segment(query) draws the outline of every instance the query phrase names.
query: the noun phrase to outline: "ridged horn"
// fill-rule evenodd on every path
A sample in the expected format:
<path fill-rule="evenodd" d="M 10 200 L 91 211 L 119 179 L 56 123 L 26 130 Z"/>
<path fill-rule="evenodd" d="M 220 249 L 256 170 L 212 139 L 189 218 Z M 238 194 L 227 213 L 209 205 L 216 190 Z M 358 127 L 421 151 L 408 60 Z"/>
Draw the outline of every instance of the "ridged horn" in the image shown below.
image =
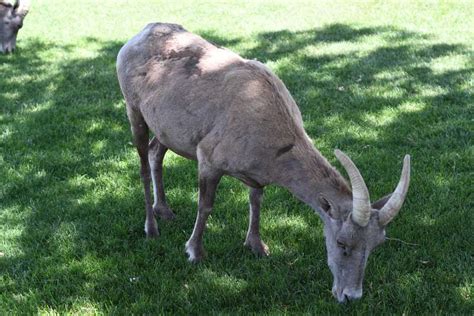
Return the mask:
<path fill-rule="evenodd" d="M 361 226 L 366 226 L 369 222 L 371 211 L 370 199 L 369 192 L 362 176 L 356 166 L 349 157 L 340 150 L 336 149 L 334 153 L 347 172 L 349 176 L 351 184 L 352 189 L 353 201 L 353 205 L 352 218 L 355 222 Z"/>
<path fill-rule="evenodd" d="M 408 190 L 410 179 L 410 156 L 405 154 L 400 180 L 396 188 L 391 197 L 379 212 L 379 223 L 384 226 L 386 225 L 397 215 L 403 204 Z"/>

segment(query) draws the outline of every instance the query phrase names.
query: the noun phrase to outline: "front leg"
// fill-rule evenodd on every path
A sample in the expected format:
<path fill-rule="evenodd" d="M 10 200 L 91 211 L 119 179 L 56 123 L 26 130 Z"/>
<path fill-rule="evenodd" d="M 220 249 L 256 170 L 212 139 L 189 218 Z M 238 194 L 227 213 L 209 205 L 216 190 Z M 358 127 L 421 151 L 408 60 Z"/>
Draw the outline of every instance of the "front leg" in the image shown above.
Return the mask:
<path fill-rule="evenodd" d="M 194 228 L 192 234 L 185 247 L 186 252 L 189 257 L 189 261 L 194 262 L 200 261 L 204 257 L 203 240 L 203 234 L 209 214 L 211 213 L 215 197 L 217 186 L 223 173 L 219 171 L 206 166 L 200 162 L 199 165 L 199 199 L 198 212 Z"/>
<path fill-rule="evenodd" d="M 267 256 L 270 254 L 268 246 L 260 239 L 259 228 L 260 207 L 262 199 L 263 193 L 263 188 L 250 188 L 249 194 L 250 208 L 249 222 L 249 226 L 246 239 L 244 245 L 250 247 L 252 251 L 256 254 L 260 256 Z"/>

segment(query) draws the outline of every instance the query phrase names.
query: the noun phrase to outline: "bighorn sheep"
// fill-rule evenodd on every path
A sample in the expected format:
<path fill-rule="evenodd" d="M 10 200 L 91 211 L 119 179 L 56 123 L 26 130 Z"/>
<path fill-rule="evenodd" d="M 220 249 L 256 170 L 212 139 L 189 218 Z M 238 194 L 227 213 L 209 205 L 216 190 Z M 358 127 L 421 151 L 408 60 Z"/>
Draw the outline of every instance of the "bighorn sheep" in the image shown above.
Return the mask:
<path fill-rule="evenodd" d="M 9 53 L 13 52 L 16 48 L 16 39 L 18 31 L 23 25 L 23 21 L 29 10 L 30 4 L 30 0 L 15 0 L 17 1 L 0 0 L 0 53 Z"/>
<path fill-rule="evenodd" d="M 341 175 L 328 162 L 314 146 L 304 129 L 301 114 L 295 102 L 281 80 L 264 65 L 256 61 L 244 59 L 231 51 L 218 47 L 174 24 L 155 23 L 149 25 L 121 48 L 117 60 L 117 69 L 120 86 L 126 101 L 128 116 L 141 163 L 141 175 L 144 185 L 146 211 L 145 232 L 150 238 L 159 235 L 154 213 L 167 220 L 175 217 L 166 202 L 162 179 L 162 162 L 167 149 L 187 158 L 197 160 L 199 173 L 199 192 L 198 213 L 193 232 L 185 247 L 190 261 L 195 262 L 203 258 L 203 233 L 207 219 L 212 209 L 217 185 L 223 175 L 230 175 L 240 180 L 250 188 L 250 219 L 245 245 L 260 255 L 269 255 L 268 247 L 259 238 L 259 212 L 264 186 L 274 184 L 284 187 L 317 212 L 323 221 L 329 266 L 334 276 L 333 293 L 339 302 L 360 298 L 362 294 L 362 282 L 367 259 L 371 251 L 385 240 L 385 227 L 398 213 L 406 197 L 410 176 L 410 156 L 405 156 L 401 178 L 393 194 L 371 204 L 368 190 L 357 167 L 342 151 L 336 149 L 335 154 L 348 173 L 352 190 Z M 154 188 L 154 204 L 151 205 L 150 178 Z M 155 136 L 149 143 L 149 129 Z"/>

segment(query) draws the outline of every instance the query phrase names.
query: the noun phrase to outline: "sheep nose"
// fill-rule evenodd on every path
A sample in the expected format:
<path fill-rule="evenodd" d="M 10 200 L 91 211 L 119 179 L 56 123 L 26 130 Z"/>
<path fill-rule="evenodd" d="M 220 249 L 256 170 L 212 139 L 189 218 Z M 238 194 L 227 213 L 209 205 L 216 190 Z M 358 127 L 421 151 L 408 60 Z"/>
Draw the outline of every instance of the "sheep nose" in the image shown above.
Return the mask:
<path fill-rule="evenodd" d="M 345 300 L 350 301 L 356 300 L 361 298 L 362 296 L 362 290 L 358 290 L 348 291 L 344 290 L 342 294 L 343 294 Z"/>

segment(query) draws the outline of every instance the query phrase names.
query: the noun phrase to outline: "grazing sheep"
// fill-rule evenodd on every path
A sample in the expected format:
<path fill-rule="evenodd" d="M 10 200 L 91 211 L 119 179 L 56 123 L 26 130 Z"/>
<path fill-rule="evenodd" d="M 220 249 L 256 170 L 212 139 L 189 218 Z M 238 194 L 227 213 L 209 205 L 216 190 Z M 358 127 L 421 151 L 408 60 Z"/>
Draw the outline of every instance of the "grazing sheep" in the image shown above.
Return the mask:
<path fill-rule="evenodd" d="M 410 156 L 405 156 L 400 182 L 393 193 L 371 205 L 368 190 L 358 169 L 348 156 L 336 149 L 335 154 L 349 175 L 351 187 L 314 146 L 304 129 L 300 111 L 284 84 L 264 65 L 256 61 L 247 60 L 228 50 L 218 47 L 198 36 L 188 32 L 179 25 L 156 23 L 148 26 L 120 49 L 117 60 L 117 69 L 120 85 L 126 101 L 128 117 L 141 162 L 141 175 L 144 185 L 146 208 L 145 230 L 148 237 L 156 237 L 159 233 L 154 213 L 169 220 L 175 216 L 167 205 L 162 180 L 162 164 L 165 153 L 169 149 L 186 158 L 197 160 L 199 171 L 199 201 L 197 217 L 192 235 L 186 244 L 186 251 L 192 263 L 201 260 L 204 254 L 202 240 L 206 221 L 212 209 L 217 185 L 223 175 L 230 175 L 240 180 L 250 188 L 250 221 L 245 244 L 259 255 L 268 255 L 268 248 L 259 237 L 259 212 L 264 186 L 274 183 L 287 189 L 317 212 L 323 221 L 329 266 L 334 276 L 333 293 L 339 302 L 360 298 L 362 294 L 362 283 L 368 256 L 375 247 L 384 242 L 386 225 L 397 215 L 406 197 L 410 178 Z M 154 205 L 151 198 L 150 179 L 154 188 Z M 156 136 L 149 142 L 149 130 Z"/>

